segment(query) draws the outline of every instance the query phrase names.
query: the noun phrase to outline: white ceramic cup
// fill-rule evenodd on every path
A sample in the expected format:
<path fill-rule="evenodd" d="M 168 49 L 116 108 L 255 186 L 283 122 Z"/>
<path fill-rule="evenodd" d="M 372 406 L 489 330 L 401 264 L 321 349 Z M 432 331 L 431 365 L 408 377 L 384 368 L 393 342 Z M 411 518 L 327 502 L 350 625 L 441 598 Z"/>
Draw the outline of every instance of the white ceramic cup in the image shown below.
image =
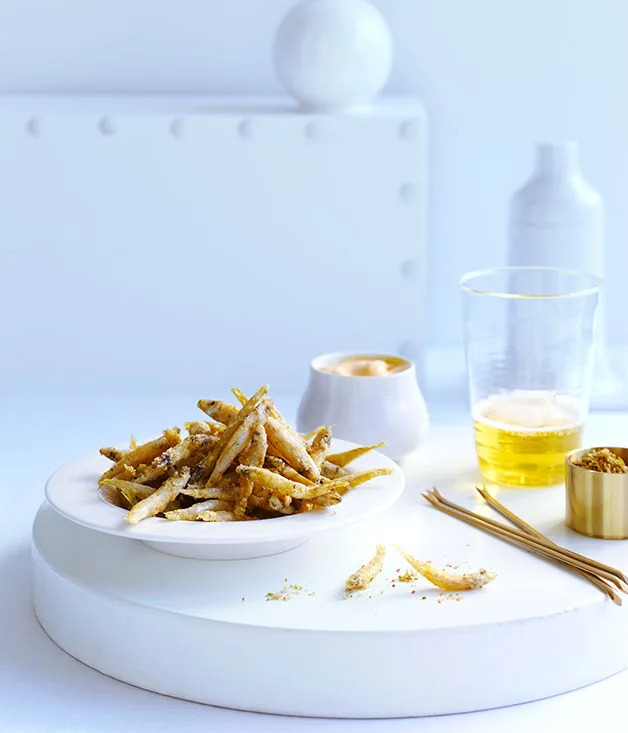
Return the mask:
<path fill-rule="evenodd" d="M 386 445 L 381 452 L 397 461 L 415 450 L 426 436 L 429 424 L 427 408 L 416 378 L 415 365 L 409 360 L 394 355 L 375 355 L 360 353 L 333 353 L 318 357 L 311 362 L 309 382 L 298 409 L 297 424 L 299 432 L 308 432 L 321 425 L 333 425 L 333 436 L 365 445 L 386 441 Z M 348 357 L 375 358 L 389 356 L 402 359 L 409 365 L 405 369 L 382 376 L 346 376 L 321 370 Z"/>

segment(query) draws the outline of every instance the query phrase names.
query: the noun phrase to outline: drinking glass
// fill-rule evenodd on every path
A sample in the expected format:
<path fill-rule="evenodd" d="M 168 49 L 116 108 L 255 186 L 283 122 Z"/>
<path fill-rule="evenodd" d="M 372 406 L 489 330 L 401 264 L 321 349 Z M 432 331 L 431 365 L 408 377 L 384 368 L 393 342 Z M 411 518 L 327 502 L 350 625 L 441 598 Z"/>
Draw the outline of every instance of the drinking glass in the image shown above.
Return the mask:
<path fill-rule="evenodd" d="M 525 487 L 555 485 L 563 480 L 565 453 L 580 447 L 582 430 L 588 412 L 594 353 L 594 331 L 601 282 L 599 278 L 573 271 L 538 267 L 507 267 L 465 274 L 460 281 L 463 298 L 467 365 L 477 458 L 481 472 L 492 483 Z"/>

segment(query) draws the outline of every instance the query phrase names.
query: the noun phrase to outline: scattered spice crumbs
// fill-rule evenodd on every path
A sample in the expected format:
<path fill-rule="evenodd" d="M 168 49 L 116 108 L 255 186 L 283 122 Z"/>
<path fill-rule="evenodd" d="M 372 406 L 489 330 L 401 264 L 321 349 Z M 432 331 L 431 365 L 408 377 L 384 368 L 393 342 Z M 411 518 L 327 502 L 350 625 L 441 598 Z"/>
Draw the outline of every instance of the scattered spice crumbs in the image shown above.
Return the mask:
<path fill-rule="evenodd" d="M 300 585 L 289 584 L 291 585 L 286 585 L 277 593 L 267 592 L 266 597 L 266 601 L 287 601 L 296 595 L 300 595 L 306 590 Z M 315 591 L 307 594 L 310 595 L 315 595 Z"/>
<path fill-rule="evenodd" d="M 398 576 L 396 580 L 399 582 L 408 583 L 416 581 L 418 579 L 418 575 L 410 570 L 407 570 L 406 572 Z"/>
<path fill-rule="evenodd" d="M 464 596 L 459 593 L 448 593 L 444 591 L 441 591 L 438 601 L 439 604 L 446 600 L 450 600 L 461 601 Z"/>
<path fill-rule="evenodd" d="M 351 600 L 359 598 L 364 598 L 366 597 L 364 592 L 358 591 L 354 591 L 356 592 L 345 592 L 343 596 L 345 600 Z"/>

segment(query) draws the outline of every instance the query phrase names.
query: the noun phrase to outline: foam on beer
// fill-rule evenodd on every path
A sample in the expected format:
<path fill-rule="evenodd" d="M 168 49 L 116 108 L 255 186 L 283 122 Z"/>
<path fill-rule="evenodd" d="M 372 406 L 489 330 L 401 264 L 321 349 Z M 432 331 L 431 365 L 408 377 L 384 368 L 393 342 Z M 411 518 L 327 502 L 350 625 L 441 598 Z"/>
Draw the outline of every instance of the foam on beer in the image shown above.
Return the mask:
<path fill-rule="evenodd" d="M 507 393 L 495 394 L 477 404 L 473 411 L 473 419 L 496 428 L 520 432 L 545 432 L 563 430 L 579 426 L 582 421 L 580 414 L 578 401 L 574 398 L 547 391 L 535 390 L 518 390 Z"/>

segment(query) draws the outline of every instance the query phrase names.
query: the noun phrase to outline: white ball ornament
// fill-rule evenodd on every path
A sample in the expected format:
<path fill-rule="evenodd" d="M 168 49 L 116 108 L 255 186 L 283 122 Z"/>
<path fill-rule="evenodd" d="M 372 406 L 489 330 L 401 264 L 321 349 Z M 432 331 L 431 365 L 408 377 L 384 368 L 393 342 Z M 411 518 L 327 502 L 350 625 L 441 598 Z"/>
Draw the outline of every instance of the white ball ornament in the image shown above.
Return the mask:
<path fill-rule="evenodd" d="M 288 91 L 307 109 L 323 111 L 348 111 L 368 105 L 382 89 L 390 74 L 393 58 L 393 43 L 389 29 L 381 13 L 366 0 L 304 0 L 288 12 L 277 32 L 274 53 L 277 74 Z"/>

